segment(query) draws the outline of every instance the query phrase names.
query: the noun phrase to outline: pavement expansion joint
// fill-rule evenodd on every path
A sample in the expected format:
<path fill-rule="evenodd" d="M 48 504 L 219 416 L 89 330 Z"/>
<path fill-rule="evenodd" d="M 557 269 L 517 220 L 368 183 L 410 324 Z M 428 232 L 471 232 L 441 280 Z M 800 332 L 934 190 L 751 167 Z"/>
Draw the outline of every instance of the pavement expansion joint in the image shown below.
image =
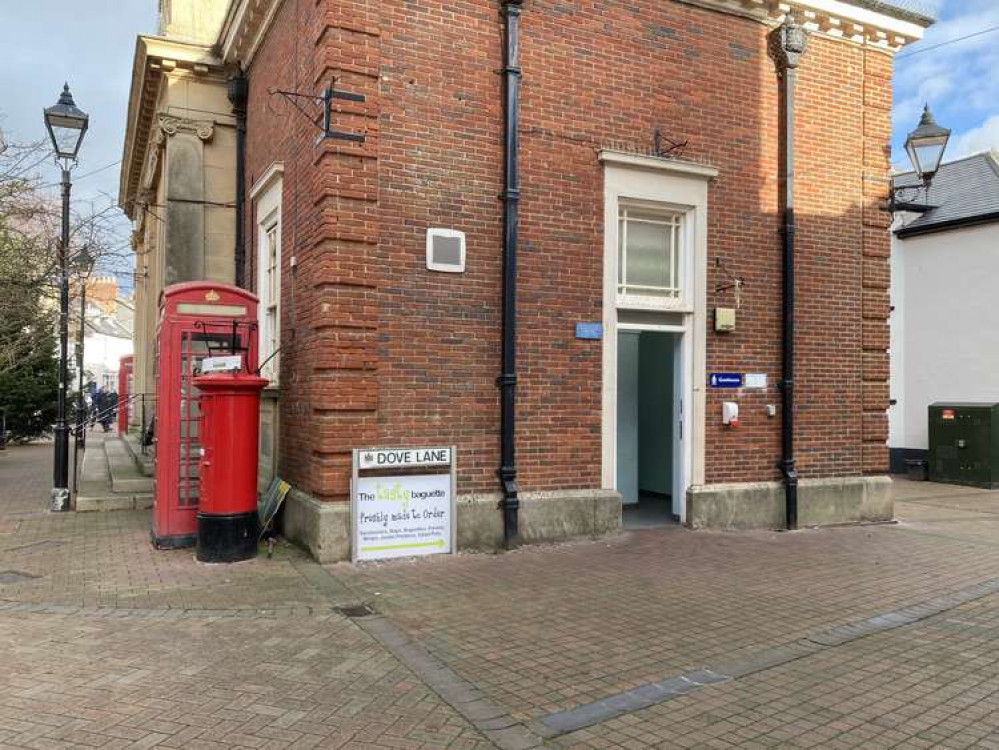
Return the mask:
<path fill-rule="evenodd" d="M 25 602 L 10 600 L 0 600 L 0 612 L 7 613 L 74 615 L 96 617 L 174 619 L 180 618 L 203 619 L 230 618 L 253 619 L 295 619 L 341 617 L 344 616 L 332 606 L 294 606 L 267 608 L 254 608 L 250 607 L 236 608 L 142 608 L 103 606 L 84 606 L 39 602 Z"/>
<path fill-rule="evenodd" d="M 441 662 L 421 645 L 410 640 L 397 626 L 384 616 L 376 614 L 357 619 L 356 624 L 378 642 L 490 741 L 501 750 L 529 750 L 543 745 L 546 736 L 535 732 L 531 727 L 512 718 L 498 705 L 494 703 L 477 688 Z"/>
<path fill-rule="evenodd" d="M 738 679 L 777 667 L 876 634 L 913 624 L 970 602 L 999 592 L 999 579 L 993 579 L 913 605 L 814 633 L 803 639 L 762 650 L 748 656 L 721 662 L 711 667 L 644 684 L 630 690 L 618 693 L 593 702 L 543 716 L 528 724 L 540 729 L 537 734 L 551 737 L 575 731 L 689 694 L 707 685 Z"/>

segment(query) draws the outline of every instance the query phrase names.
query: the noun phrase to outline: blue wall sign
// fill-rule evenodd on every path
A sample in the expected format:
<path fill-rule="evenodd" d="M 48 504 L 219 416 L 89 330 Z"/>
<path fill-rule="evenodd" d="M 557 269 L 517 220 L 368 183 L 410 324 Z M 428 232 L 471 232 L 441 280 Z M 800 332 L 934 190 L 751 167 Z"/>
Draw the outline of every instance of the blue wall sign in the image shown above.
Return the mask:
<path fill-rule="evenodd" d="M 739 388 L 743 386 L 744 378 L 743 373 L 711 373 L 709 377 L 709 383 L 712 388 Z"/>
<path fill-rule="evenodd" d="M 603 328 L 601 323 L 576 323 L 575 328 L 575 337 L 578 339 L 601 340 L 603 333 Z"/>

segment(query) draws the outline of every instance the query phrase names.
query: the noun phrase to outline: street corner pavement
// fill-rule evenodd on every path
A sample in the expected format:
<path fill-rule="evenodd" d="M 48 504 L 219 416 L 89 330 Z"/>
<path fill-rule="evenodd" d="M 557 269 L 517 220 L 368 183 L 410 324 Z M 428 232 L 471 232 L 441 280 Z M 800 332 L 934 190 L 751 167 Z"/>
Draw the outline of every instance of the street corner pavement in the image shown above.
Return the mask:
<path fill-rule="evenodd" d="M 122 747 L 211 748 L 460 748 L 999 747 L 999 493 L 925 483 L 895 482 L 898 523 L 794 532 L 717 533 L 663 527 L 491 555 L 466 553 L 370 564 L 319 566 L 294 547 L 280 544 L 275 556 L 227 566 L 197 564 L 190 550 L 155 551 L 148 542 L 149 511 L 51 514 L 46 508 L 52 446 L 15 447 L 0 455 L 0 643 L 6 667 L 0 678 L 0 748 Z"/>
<path fill-rule="evenodd" d="M 149 511 L 53 514 L 46 510 L 52 445 L 36 444 L 0 452 L 0 647 L 6 666 L 0 673 L 0 748 L 176 748 L 186 750 L 217 748 L 475 748 L 491 746 L 469 723 L 338 608 L 345 604 L 343 589 L 296 548 L 280 544 L 272 560 L 265 557 L 232 565 L 206 565 L 196 562 L 191 550 L 157 551 L 149 543 Z"/>

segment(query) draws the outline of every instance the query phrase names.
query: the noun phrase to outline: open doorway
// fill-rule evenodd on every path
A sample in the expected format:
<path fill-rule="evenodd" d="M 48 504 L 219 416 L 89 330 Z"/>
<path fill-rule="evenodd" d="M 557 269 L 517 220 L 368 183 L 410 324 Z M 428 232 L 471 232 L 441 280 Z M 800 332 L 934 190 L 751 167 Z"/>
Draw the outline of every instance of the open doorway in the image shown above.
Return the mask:
<path fill-rule="evenodd" d="M 618 330 L 617 415 L 617 488 L 623 499 L 623 523 L 626 528 L 639 528 L 676 523 L 679 519 L 679 501 L 677 497 L 682 464 L 680 448 L 682 413 L 682 391 L 680 334 L 671 332 Z"/>

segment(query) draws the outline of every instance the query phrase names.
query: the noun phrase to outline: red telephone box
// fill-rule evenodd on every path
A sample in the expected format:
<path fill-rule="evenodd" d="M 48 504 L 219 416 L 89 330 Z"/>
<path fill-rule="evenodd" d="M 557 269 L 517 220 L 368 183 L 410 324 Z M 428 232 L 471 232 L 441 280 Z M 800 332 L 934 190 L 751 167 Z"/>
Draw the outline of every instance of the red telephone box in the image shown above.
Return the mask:
<path fill-rule="evenodd" d="M 254 373 L 257 368 L 257 298 L 249 292 L 230 285 L 199 281 L 173 285 L 163 290 L 157 334 L 156 375 L 154 498 L 152 540 L 157 548 L 191 546 L 196 542 L 201 446 L 199 439 L 199 392 L 192 379 L 200 374 L 201 361 L 208 356 L 241 355 L 243 371 Z"/>
<path fill-rule="evenodd" d="M 133 355 L 127 355 L 120 358 L 120 362 L 118 374 L 118 400 L 117 423 L 119 434 L 125 434 L 128 428 L 131 406 L 129 398 L 133 388 L 132 382 L 133 366 Z"/>

